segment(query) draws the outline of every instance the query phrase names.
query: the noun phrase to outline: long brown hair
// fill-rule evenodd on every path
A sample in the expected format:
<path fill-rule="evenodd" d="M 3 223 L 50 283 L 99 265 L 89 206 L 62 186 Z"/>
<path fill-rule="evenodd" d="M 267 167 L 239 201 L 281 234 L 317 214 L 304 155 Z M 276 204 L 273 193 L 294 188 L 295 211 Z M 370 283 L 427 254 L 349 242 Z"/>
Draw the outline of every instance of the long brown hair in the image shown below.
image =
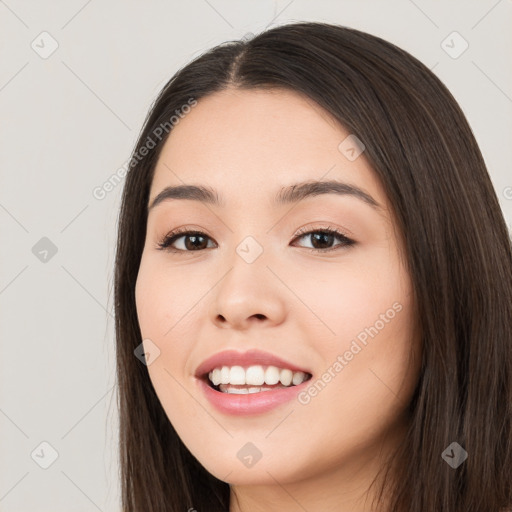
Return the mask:
<path fill-rule="evenodd" d="M 405 252 L 416 299 L 423 350 L 421 374 L 410 407 L 411 422 L 407 433 L 395 455 L 396 466 L 383 481 L 383 486 L 392 496 L 391 510 L 403 512 L 496 512 L 512 503 L 512 247 L 503 215 L 475 138 L 457 102 L 440 80 L 416 58 L 383 39 L 354 29 L 322 23 L 300 22 L 273 28 L 248 40 L 227 42 L 209 50 L 177 72 L 159 94 L 146 119 L 134 150 L 124 188 L 119 220 L 114 282 L 120 425 L 120 465 L 123 512 L 183 512 L 190 508 L 211 512 L 229 511 L 229 485 L 208 473 L 183 444 L 166 415 L 151 384 L 146 367 L 133 353 L 142 340 L 136 314 L 135 285 L 145 240 L 148 196 L 158 155 L 172 129 L 160 130 L 181 107 L 224 88 L 285 88 L 305 94 L 333 115 L 341 125 L 365 143 L 365 154 L 392 204 L 397 228 L 405 239 Z M 440 455 L 454 441 L 467 451 L 468 459 L 454 470 Z M 155 147 L 148 152 L 140 151 L 151 139 Z"/>

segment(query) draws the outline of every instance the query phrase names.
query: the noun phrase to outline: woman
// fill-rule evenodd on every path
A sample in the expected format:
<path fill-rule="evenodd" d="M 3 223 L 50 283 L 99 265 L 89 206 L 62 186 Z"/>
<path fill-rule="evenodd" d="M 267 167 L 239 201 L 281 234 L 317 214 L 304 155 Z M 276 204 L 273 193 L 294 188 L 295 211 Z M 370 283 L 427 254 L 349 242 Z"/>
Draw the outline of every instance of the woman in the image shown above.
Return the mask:
<path fill-rule="evenodd" d="M 512 390 L 512 250 L 504 219 L 476 141 L 456 101 L 443 84 L 418 60 L 390 43 L 357 30 L 321 23 L 294 23 L 269 30 L 251 39 L 218 45 L 180 70 L 166 85 L 152 107 L 135 148 L 123 193 L 116 260 L 115 289 L 123 510 L 131 511 L 289 511 L 296 510 L 457 512 L 502 510 L 512 503 Z"/>

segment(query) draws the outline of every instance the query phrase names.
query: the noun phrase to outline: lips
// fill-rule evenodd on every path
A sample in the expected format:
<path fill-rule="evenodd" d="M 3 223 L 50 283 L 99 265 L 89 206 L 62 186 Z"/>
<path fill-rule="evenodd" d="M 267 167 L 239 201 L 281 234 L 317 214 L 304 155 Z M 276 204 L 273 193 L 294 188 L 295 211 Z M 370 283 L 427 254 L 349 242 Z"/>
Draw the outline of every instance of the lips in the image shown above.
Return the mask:
<path fill-rule="evenodd" d="M 285 369 L 289 369 L 295 372 L 300 371 L 311 374 L 309 369 L 299 366 L 291 362 L 264 351 L 254 349 L 244 352 L 240 352 L 233 350 L 229 350 L 220 352 L 207 359 L 200 364 L 196 370 L 195 377 L 202 379 L 206 377 L 213 369 L 224 366 L 239 366 L 246 367 L 254 365 L 270 366 L 274 366 Z"/>

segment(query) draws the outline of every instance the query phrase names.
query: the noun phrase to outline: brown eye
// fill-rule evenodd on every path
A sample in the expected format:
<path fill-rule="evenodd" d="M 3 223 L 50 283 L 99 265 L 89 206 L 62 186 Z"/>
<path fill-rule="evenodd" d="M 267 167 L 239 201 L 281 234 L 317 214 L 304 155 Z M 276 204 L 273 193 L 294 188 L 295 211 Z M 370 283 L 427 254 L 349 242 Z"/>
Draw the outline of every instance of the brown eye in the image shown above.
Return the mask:
<path fill-rule="evenodd" d="M 210 238 L 202 232 L 194 231 L 181 231 L 169 233 L 158 245 L 159 248 L 169 250 L 173 252 L 188 252 L 199 251 L 208 248 L 208 241 Z M 182 247 L 172 247 L 179 239 L 183 239 L 183 244 L 181 241 L 178 245 Z"/>
<path fill-rule="evenodd" d="M 208 248 L 215 247 L 215 245 L 207 245 L 213 240 L 203 232 L 180 229 L 166 235 L 162 241 L 158 243 L 158 249 L 165 250 L 176 253 L 197 252 Z M 302 230 L 295 239 L 305 238 L 310 237 L 312 247 L 303 247 L 315 252 L 326 252 L 353 245 L 355 242 L 336 229 L 332 228 L 323 228 L 314 230 L 306 231 Z M 341 242 L 336 245 L 332 245 L 337 238 Z"/>
<path fill-rule="evenodd" d="M 303 238 L 310 237 L 312 247 L 304 247 L 317 252 L 326 252 L 355 244 L 355 241 L 345 236 L 344 234 L 333 228 L 325 228 L 308 231 L 303 231 L 295 238 Z M 332 246 L 335 239 L 341 240 L 339 244 Z"/>

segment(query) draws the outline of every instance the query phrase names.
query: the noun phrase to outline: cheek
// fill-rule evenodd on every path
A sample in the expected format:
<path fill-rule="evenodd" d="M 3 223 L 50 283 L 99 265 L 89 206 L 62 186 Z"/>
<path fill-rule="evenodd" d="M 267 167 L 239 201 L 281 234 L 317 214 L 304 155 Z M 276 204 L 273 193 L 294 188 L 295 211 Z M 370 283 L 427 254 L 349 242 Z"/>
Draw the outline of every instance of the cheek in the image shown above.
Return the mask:
<path fill-rule="evenodd" d="M 191 269 L 169 268 L 164 261 L 158 261 L 154 258 L 143 256 L 139 270 L 135 291 L 137 314 L 142 335 L 146 338 L 164 339 L 171 338 L 175 332 L 183 329 L 196 314 L 194 306 L 205 292 L 206 280 Z M 194 327 L 189 325 L 190 330 Z"/>
<path fill-rule="evenodd" d="M 190 338 L 190 330 L 185 337 L 184 329 L 194 329 L 189 323 L 192 317 L 187 312 L 190 307 L 189 302 L 184 295 L 191 289 L 178 280 L 185 280 L 183 273 L 170 272 L 162 268 L 162 264 L 149 257 L 142 257 L 135 289 L 135 298 L 138 321 L 144 346 L 144 351 L 153 354 L 152 362 L 147 367 L 148 372 L 154 388 L 161 401 L 165 403 L 171 396 L 175 398 L 180 397 L 179 388 L 175 378 L 183 379 L 181 373 L 187 357 L 187 338 Z"/>
<path fill-rule="evenodd" d="M 413 364 L 409 365 L 409 358 L 417 346 L 415 339 L 412 285 L 408 274 L 393 254 L 383 250 L 370 260 L 360 261 L 353 265 L 334 267 L 324 274 L 313 272 L 310 278 L 302 279 L 298 291 L 315 315 L 308 315 L 308 319 L 302 322 L 313 349 L 321 356 L 325 372 L 320 377 L 322 381 L 328 382 L 324 395 L 326 408 L 329 401 L 343 396 L 344 410 L 362 411 L 358 405 L 361 401 L 378 406 L 384 403 L 398 391 L 402 383 L 413 385 L 419 370 L 419 353 L 414 354 Z"/>
<path fill-rule="evenodd" d="M 400 414 L 400 407 L 409 401 L 419 374 L 420 358 L 414 325 L 414 307 L 409 276 L 391 260 L 384 272 L 379 268 L 366 267 L 365 272 L 342 275 L 343 279 L 334 280 L 323 289 L 329 293 L 316 295 L 319 310 L 324 311 L 324 321 L 335 331 L 335 335 L 325 336 L 321 349 L 326 372 L 320 376 L 320 380 L 327 383 L 318 396 L 316 407 L 329 413 L 334 424 L 344 415 L 349 415 L 356 424 L 371 430 L 392 421 L 396 414 Z"/>
<path fill-rule="evenodd" d="M 397 309 L 408 310 L 411 294 L 411 286 L 409 277 L 394 254 L 383 248 L 383 250 L 354 253 L 354 256 L 338 263 L 319 265 L 300 272 L 300 279 L 294 278 L 292 269 L 287 280 L 293 284 L 295 292 L 303 304 L 298 301 L 292 301 L 293 309 L 301 308 L 302 314 L 296 318 L 303 316 L 311 327 L 317 329 L 315 337 L 320 337 L 322 342 L 321 346 L 334 346 L 338 349 L 343 348 L 343 343 L 349 341 L 359 335 L 364 338 L 365 329 L 378 322 L 377 327 L 381 327 L 381 315 L 391 319 L 390 323 L 399 324 L 408 313 L 399 313 Z M 309 307 L 310 313 L 303 315 L 305 306 Z M 384 330 L 389 331 L 387 322 Z"/>
<path fill-rule="evenodd" d="M 193 369 L 190 365 L 190 356 L 196 346 L 207 313 L 205 307 L 205 296 L 212 285 L 208 275 L 198 269 L 193 269 L 191 265 L 180 267 L 175 264 L 171 267 L 166 263 L 165 258 L 150 255 L 143 255 L 140 266 L 135 289 L 135 297 L 138 320 L 143 340 L 148 340 L 148 347 L 158 347 L 158 356 L 148 367 L 148 373 L 158 396 L 164 404 L 171 403 L 174 407 L 165 407 L 167 411 L 186 410 L 190 405 L 190 396 L 183 391 L 182 384 L 192 378 Z M 173 423 L 175 419 L 172 412 L 169 417 Z"/>
<path fill-rule="evenodd" d="M 183 417 L 187 423 L 194 414 L 183 414 L 190 406 L 190 396 L 183 389 L 182 382 L 190 377 L 184 369 L 195 339 L 199 314 L 205 313 L 195 306 L 203 293 L 200 289 L 205 281 L 194 277 L 194 272 L 169 269 L 162 260 L 143 255 L 140 266 L 135 289 L 135 297 L 138 321 L 144 346 L 154 350 L 155 345 L 159 352 L 147 369 L 155 391 L 173 425 L 180 422 Z"/>

